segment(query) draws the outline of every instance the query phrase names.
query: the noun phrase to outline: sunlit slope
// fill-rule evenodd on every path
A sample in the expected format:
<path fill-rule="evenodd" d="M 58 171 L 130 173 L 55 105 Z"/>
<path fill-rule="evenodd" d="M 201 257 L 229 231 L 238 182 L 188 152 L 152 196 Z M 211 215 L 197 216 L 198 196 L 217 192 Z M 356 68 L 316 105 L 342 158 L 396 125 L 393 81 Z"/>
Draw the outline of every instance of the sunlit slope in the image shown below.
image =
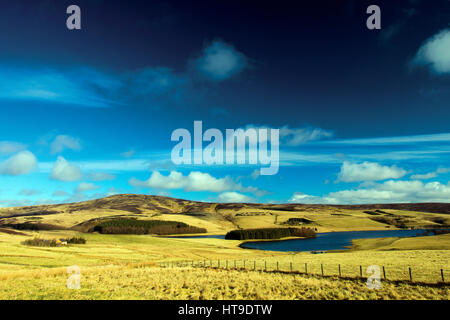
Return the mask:
<path fill-rule="evenodd" d="M 58 229 L 72 229 L 84 232 L 100 220 L 121 216 L 142 219 L 170 220 L 184 222 L 190 225 L 207 229 L 208 233 L 224 233 L 235 228 L 251 228 L 293 226 L 306 226 L 316 228 L 320 232 L 354 230 L 373 230 L 407 228 L 450 227 L 450 204 L 437 203 L 423 204 L 400 204 L 340 206 L 295 204 L 230 204 L 199 202 L 159 196 L 124 194 L 100 199 L 75 203 L 7 208 L 0 209 L 0 225 L 21 223 L 46 224 Z"/>

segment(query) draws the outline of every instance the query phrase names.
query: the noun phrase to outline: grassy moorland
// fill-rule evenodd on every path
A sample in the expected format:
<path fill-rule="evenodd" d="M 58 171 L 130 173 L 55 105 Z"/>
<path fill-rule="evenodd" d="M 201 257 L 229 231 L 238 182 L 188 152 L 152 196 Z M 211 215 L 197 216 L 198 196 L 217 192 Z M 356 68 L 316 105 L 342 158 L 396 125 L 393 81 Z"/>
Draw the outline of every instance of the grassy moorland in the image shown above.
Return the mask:
<path fill-rule="evenodd" d="M 320 278 L 315 276 L 247 271 L 182 268 L 170 269 L 147 266 L 140 267 L 107 267 L 88 269 L 82 273 L 80 290 L 70 290 L 66 288 L 66 276 L 63 270 L 49 274 L 43 274 L 29 278 L 19 278 L 0 281 L 0 299 L 7 299 L 446 299 L 450 299 L 450 289 L 447 285 L 434 287 L 402 283 L 383 282 L 381 290 L 371 290 L 367 288 L 364 281 L 358 280 L 331 278 Z"/>
<path fill-rule="evenodd" d="M 450 217 L 445 206 L 420 207 L 431 212 L 414 211 L 419 207 L 398 208 L 292 205 L 268 205 L 199 203 L 161 197 L 120 195 L 103 199 L 79 203 L 59 205 L 0 209 L 0 299 L 210 299 L 235 299 L 434 299 L 449 299 L 449 285 L 435 287 L 424 283 L 439 283 L 442 268 L 446 279 L 450 279 L 450 234 L 416 238 L 355 239 L 351 250 L 321 254 L 264 251 L 239 248 L 242 241 L 205 238 L 166 238 L 145 234 L 102 234 L 89 231 L 99 224 L 114 218 L 131 218 L 140 220 L 177 221 L 198 228 L 205 228 L 209 234 L 222 234 L 238 228 L 313 227 L 321 231 L 365 230 L 395 229 L 399 227 L 446 227 Z M 412 267 L 415 284 L 384 281 L 382 290 L 369 290 L 359 277 L 360 267 L 364 269 L 369 265 L 385 266 L 387 279 L 404 280 L 409 278 L 408 267 Z M 81 236 L 87 243 L 52 247 L 23 245 L 24 241 L 36 238 L 49 239 L 66 239 Z M 160 268 L 162 263 L 194 260 L 197 264 L 206 261 L 215 265 L 221 260 L 221 269 L 183 267 L 179 268 Z M 82 277 L 80 290 L 71 290 L 66 288 L 67 266 L 80 266 Z M 306 262 L 309 275 L 259 272 L 263 269 L 289 271 L 292 264 L 294 271 L 304 272 Z M 34 223 L 38 230 L 14 229 L 7 226 Z M 318 277 L 323 266 L 325 275 L 337 275 L 340 265 L 342 276 L 355 279 Z M 223 270 L 225 260 L 229 261 L 229 269 Z M 236 261 L 238 270 L 230 270 Z"/>

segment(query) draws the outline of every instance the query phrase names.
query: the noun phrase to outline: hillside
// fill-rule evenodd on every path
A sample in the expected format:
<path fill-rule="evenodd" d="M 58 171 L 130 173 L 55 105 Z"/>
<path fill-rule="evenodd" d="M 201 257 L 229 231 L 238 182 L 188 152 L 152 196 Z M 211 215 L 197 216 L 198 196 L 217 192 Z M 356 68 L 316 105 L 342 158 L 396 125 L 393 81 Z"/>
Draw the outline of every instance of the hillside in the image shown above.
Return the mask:
<path fill-rule="evenodd" d="M 6 208 L 0 208 L 0 226 L 28 223 L 49 229 L 71 229 L 85 232 L 100 220 L 109 219 L 117 217 L 133 217 L 139 219 L 150 219 L 167 220 L 183 222 L 196 227 L 206 228 L 208 233 L 223 233 L 235 228 L 252 228 L 281 226 L 304 225 L 317 228 L 319 232 L 350 230 L 371 230 L 390 228 L 421 228 L 444 227 L 450 226 L 450 203 L 388 204 L 362 205 L 276 204 L 207 203 L 160 196 L 129 194 L 121 194 L 100 199 L 74 203 Z"/>

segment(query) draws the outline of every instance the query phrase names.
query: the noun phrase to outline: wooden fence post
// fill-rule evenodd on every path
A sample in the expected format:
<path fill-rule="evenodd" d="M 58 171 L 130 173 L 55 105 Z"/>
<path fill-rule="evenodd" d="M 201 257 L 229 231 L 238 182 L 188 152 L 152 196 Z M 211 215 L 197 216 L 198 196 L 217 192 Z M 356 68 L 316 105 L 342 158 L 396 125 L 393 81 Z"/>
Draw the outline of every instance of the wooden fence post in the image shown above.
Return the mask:
<path fill-rule="evenodd" d="M 386 281 L 386 277 L 385 266 L 381 267 L 383 268 L 383 277 Z"/>
<path fill-rule="evenodd" d="M 256 260 L 254 260 L 254 269 L 256 272 Z"/>
<path fill-rule="evenodd" d="M 360 276 L 361 278 L 363 274 L 362 273 L 362 267 L 360 264 Z"/>
<path fill-rule="evenodd" d="M 308 274 L 307 262 L 306 264 L 305 262 L 305 273 Z"/>
<path fill-rule="evenodd" d="M 412 272 L 411 267 L 407 267 L 409 268 L 409 271 L 410 281 L 413 282 L 412 276 Z"/>
<path fill-rule="evenodd" d="M 322 276 L 324 276 L 323 265 L 322 263 L 321 265 L 321 272 Z"/>
<path fill-rule="evenodd" d="M 445 284 L 444 272 L 442 268 L 441 270 L 441 274 L 442 282 L 444 282 Z"/>
<path fill-rule="evenodd" d="M 277 272 L 279 269 L 279 262 L 277 260 Z"/>
<path fill-rule="evenodd" d="M 339 263 L 339 277 L 341 277 L 341 266 Z"/>

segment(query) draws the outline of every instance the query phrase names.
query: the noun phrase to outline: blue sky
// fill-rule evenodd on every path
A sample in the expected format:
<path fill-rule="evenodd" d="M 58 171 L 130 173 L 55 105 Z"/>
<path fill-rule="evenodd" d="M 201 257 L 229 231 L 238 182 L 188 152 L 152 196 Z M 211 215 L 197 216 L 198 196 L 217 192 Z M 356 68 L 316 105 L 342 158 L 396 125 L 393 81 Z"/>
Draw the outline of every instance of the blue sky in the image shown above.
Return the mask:
<path fill-rule="evenodd" d="M 429 7 L 424 1 L 378 1 L 382 15 L 381 30 L 367 30 L 367 1 L 323 1 L 319 3 L 292 4 L 282 1 L 276 5 L 262 2 L 258 6 L 229 1 L 185 3 L 154 1 L 75 1 L 82 11 L 82 30 L 68 30 L 65 24 L 68 1 L 20 1 L 3 2 L 0 19 L 0 206 L 10 206 L 87 200 L 119 193 L 137 193 L 161 195 L 204 201 L 237 202 L 371 203 L 414 202 L 450 202 L 450 20 L 450 2 L 442 0 Z M 176 128 L 185 128 L 192 131 L 195 120 L 202 120 L 204 128 L 230 129 L 258 127 L 280 128 L 280 170 L 273 176 L 258 175 L 260 165 L 173 165 L 170 154 L 175 144 L 169 137 Z"/>

